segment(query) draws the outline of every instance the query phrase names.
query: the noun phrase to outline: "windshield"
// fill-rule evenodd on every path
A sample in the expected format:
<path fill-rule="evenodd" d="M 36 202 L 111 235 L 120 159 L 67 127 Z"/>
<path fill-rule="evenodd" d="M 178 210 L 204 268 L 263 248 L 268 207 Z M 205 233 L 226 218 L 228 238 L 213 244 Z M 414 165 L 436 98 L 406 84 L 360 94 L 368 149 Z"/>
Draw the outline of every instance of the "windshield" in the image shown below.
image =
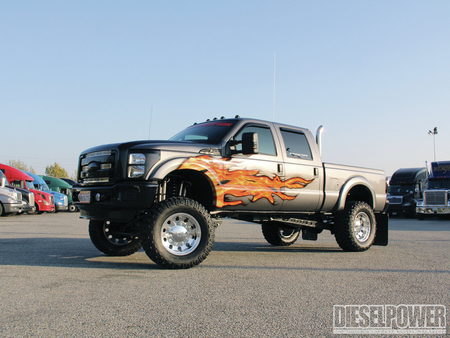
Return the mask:
<path fill-rule="evenodd" d="M 219 143 L 232 128 L 236 123 L 236 121 L 228 121 L 213 121 L 192 126 L 187 128 L 169 139 L 173 141 L 190 141 L 196 143 Z"/>
<path fill-rule="evenodd" d="M 450 188 L 450 180 L 429 180 L 428 183 L 428 189 L 439 189 L 446 188 L 446 189 Z"/>
<path fill-rule="evenodd" d="M 407 194 L 415 192 L 414 191 L 414 186 L 412 185 L 390 185 L 388 189 L 388 192 L 392 195 L 403 195 Z"/>
<path fill-rule="evenodd" d="M 29 181 L 26 181 L 26 188 L 29 189 L 34 189 L 36 190 L 34 185 L 33 182 Z"/>
<path fill-rule="evenodd" d="M 0 178 L 4 178 L 5 180 L 5 185 L 9 185 L 9 183 L 6 177 L 2 171 L 0 171 Z"/>

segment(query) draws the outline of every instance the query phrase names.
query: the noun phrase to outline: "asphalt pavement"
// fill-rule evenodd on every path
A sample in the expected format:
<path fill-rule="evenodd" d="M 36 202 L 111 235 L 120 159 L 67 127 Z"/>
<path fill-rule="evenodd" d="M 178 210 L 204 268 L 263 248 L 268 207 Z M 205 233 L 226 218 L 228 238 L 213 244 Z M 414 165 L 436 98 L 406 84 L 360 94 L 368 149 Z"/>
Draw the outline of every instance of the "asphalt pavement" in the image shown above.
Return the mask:
<path fill-rule="evenodd" d="M 273 247 L 264 240 L 259 225 L 226 219 L 216 231 L 216 241 L 212 252 L 200 266 L 186 270 L 165 270 L 151 262 L 142 250 L 128 257 L 106 257 L 92 245 L 87 232 L 88 221 L 79 219 L 77 212 L 26 216 L 0 217 L 0 337 L 339 337 L 334 329 L 356 325 L 358 329 L 376 326 L 377 308 L 401 310 L 413 305 L 439 305 L 438 309 L 450 310 L 450 262 L 449 258 L 450 220 L 431 219 L 423 221 L 401 218 L 390 218 L 389 246 L 374 246 L 365 252 L 351 253 L 341 251 L 330 232 L 321 233 L 317 241 L 299 240 L 291 247 Z M 406 334 L 395 337 L 443 336 L 450 332 L 440 314 L 441 323 L 427 322 L 418 328 L 438 326 L 442 332 Z M 337 310 L 345 309 L 350 317 L 355 310 L 370 316 L 370 323 L 347 318 L 336 319 Z M 370 336 L 392 336 L 384 333 Z"/>

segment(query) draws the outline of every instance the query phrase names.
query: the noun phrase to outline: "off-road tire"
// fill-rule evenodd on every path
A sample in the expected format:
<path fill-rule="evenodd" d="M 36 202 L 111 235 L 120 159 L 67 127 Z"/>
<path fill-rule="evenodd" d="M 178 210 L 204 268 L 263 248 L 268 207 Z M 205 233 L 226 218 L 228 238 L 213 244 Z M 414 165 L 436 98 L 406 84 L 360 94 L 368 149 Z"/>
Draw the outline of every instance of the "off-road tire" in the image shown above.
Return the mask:
<path fill-rule="evenodd" d="M 295 243 L 298 238 L 300 233 L 300 229 L 286 228 L 280 227 L 269 222 L 268 222 L 261 225 L 262 231 L 264 237 L 268 243 L 274 246 L 289 246 Z"/>
<path fill-rule="evenodd" d="M 114 234 L 114 230 L 119 230 L 120 225 L 122 224 L 118 223 L 96 220 L 90 220 L 89 225 L 89 234 L 92 242 L 98 250 L 109 256 L 128 256 L 140 250 L 142 246 L 141 240 L 135 237 L 125 236 Z"/>
<path fill-rule="evenodd" d="M 366 202 L 349 202 L 343 211 L 338 212 L 336 216 L 335 227 L 335 238 L 339 246 L 345 251 L 364 251 L 370 248 L 374 241 L 376 233 L 376 221 L 374 213 L 371 207 Z"/>
<path fill-rule="evenodd" d="M 199 264 L 207 257 L 212 249 L 214 243 L 215 225 L 211 218 L 209 213 L 201 204 L 194 200 L 183 197 L 175 197 L 166 200 L 155 205 L 151 210 L 148 216 L 143 221 L 144 226 L 142 238 L 142 242 L 145 252 L 152 261 L 165 268 L 178 269 L 183 269 L 190 268 Z"/>

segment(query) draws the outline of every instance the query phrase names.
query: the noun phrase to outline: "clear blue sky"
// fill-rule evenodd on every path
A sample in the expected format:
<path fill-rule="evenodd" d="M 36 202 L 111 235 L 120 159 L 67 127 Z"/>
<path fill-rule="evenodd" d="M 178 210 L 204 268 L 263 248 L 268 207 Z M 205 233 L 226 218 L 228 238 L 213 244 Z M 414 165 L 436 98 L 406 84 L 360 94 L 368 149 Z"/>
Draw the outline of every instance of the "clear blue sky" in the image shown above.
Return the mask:
<path fill-rule="evenodd" d="M 43 175 L 46 166 L 58 162 L 72 175 L 76 169 L 79 152 L 99 144 L 139 139 L 167 139 L 190 124 L 215 117 L 239 115 L 277 121 L 309 128 L 313 133 L 323 123 L 323 161 L 378 168 L 390 175 L 398 168 L 422 166 L 433 159 L 433 138 L 427 131 L 437 126 L 436 153 L 438 160 L 450 160 L 450 1 L 299 1 L 216 1 L 212 0 L 198 1 L 102 1 L 16 1 L 0 0 L 0 163 L 20 159 Z"/>

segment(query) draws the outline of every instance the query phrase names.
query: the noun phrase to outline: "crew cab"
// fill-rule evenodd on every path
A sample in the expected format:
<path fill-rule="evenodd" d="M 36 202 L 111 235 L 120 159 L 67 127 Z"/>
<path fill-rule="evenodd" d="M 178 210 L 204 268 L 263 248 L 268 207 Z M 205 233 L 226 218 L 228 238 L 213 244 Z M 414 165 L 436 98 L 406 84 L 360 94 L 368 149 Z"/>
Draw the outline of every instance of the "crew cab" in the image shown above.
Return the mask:
<path fill-rule="evenodd" d="M 82 152 L 79 159 L 78 174 L 78 186 L 74 188 L 74 201 L 81 211 L 80 216 L 89 220 L 89 234 L 94 245 L 105 254 L 122 256 L 132 254 L 143 246 L 150 259 L 162 266 L 170 268 L 189 268 L 202 262 L 212 249 L 215 229 L 221 222 L 220 217 L 229 217 L 261 224 L 263 236 L 271 244 L 277 246 L 292 245 L 301 235 L 304 240 L 316 240 L 319 233 L 326 229 L 333 233 L 339 246 L 346 251 L 364 251 L 375 245 L 388 245 L 388 224 L 385 173 L 381 170 L 322 163 L 321 156 L 321 136 L 323 128 L 319 127 L 315 138 L 308 129 L 254 119 L 237 117 L 230 119 L 216 119 L 190 126 L 167 141 L 137 141 L 93 147 Z"/>

